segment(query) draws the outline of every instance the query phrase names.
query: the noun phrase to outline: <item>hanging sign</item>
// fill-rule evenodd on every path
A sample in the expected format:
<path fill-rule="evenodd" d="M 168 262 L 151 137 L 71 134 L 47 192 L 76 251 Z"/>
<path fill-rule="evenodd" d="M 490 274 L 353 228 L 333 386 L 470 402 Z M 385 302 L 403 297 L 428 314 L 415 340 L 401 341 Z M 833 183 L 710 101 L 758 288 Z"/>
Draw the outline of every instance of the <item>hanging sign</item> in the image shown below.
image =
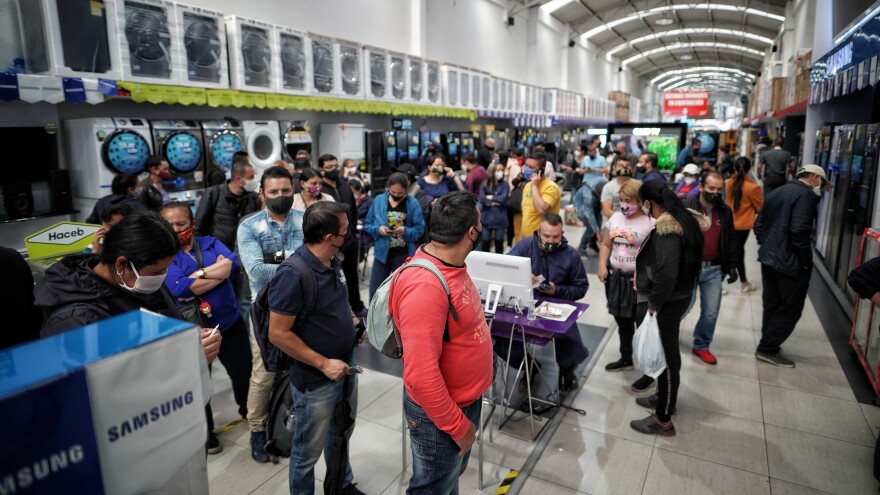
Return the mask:
<path fill-rule="evenodd" d="M 664 94 L 664 114 L 670 116 L 705 116 L 708 112 L 709 91 L 666 91 Z"/>

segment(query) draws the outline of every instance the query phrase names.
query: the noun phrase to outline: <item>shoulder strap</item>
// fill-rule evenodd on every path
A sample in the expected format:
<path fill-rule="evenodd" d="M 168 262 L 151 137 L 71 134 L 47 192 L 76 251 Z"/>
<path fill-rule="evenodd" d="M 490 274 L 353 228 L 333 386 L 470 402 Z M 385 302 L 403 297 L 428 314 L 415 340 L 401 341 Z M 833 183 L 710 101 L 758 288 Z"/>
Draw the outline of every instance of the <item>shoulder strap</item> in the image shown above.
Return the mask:
<path fill-rule="evenodd" d="M 434 274 L 436 278 L 440 281 L 447 296 L 448 307 L 448 311 L 452 316 L 455 322 L 459 319 L 451 298 L 451 293 L 447 283 L 444 277 L 435 264 L 428 260 L 420 258 L 411 259 L 411 260 L 397 270 L 394 280 L 396 280 L 405 269 L 411 267 L 419 267 L 427 270 Z M 446 324 L 444 328 L 443 340 L 449 343 L 450 339 L 447 317 Z"/>
<path fill-rule="evenodd" d="M 203 268 L 203 259 L 198 240 L 194 235 L 193 237 L 193 241 L 196 259 L 197 264 L 199 269 Z"/>
<path fill-rule="evenodd" d="M 300 324 L 307 318 L 314 308 L 316 300 L 317 285 L 314 274 L 304 259 L 300 256 L 294 253 L 285 260 L 285 262 L 289 261 L 290 265 L 294 266 L 300 274 L 301 285 L 303 290 L 303 306 L 301 311 L 296 320 L 295 324 Z"/>

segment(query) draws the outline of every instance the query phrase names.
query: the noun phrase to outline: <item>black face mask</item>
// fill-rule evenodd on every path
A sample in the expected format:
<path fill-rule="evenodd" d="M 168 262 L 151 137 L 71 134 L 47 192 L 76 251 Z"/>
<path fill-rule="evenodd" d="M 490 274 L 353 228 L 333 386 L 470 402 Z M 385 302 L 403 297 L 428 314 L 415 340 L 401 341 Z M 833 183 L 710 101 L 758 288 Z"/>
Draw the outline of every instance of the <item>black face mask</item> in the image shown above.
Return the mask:
<path fill-rule="evenodd" d="M 557 252 L 561 248 L 561 243 L 552 243 L 540 241 L 539 246 L 541 250 L 549 254 Z"/>
<path fill-rule="evenodd" d="M 638 167 L 637 165 L 637 171 L 640 173 L 646 173 L 647 170 L 645 166 L 643 166 L 639 165 Z"/>
<path fill-rule="evenodd" d="M 339 172 L 338 168 L 333 170 L 323 172 L 323 176 L 327 179 L 333 181 L 337 181 L 339 177 Z"/>
<path fill-rule="evenodd" d="M 708 203 L 713 204 L 718 204 L 721 200 L 721 195 L 720 193 L 716 193 L 702 192 L 703 197 Z"/>
<path fill-rule="evenodd" d="M 615 174 L 616 177 L 628 177 L 632 174 L 628 168 L 623 168 L 618 170 Z"/>
<path fill-rule="evenodd" d="M 482 228 L 481 230 L 476 230 L 475 226 L 474 229 L 477 233 L 476 239 L 472 240 L 473 245 L 472 247 L 472 251 L 476 251 L 481 241 Z"/>
<path fill-rule="evenodd" d="M 399 202 L 404 200 L 406 198 L 406 194 L 398 196 L 393 194 L 389 193 L 389 197 L 395 201 Z"/>
<path fill-rule="evenodd" d="M 338 246 L 331 242 L 331 245 L 336 248 L 341 252 L 346 250 L 350 245 L 352 241 L 353 237 L 350 232 L 342 236 L 335 236 L 338 237 L 343 237 L 343 243 Z"/>
<path fill-rule="evenodd" d="M 280 196 L 275 198 L 267 198 L 265 201 L 267 208 L 274 213 L 278 215 L 285 215 L 291 210 L 293 203 L 293 196 Z"/>

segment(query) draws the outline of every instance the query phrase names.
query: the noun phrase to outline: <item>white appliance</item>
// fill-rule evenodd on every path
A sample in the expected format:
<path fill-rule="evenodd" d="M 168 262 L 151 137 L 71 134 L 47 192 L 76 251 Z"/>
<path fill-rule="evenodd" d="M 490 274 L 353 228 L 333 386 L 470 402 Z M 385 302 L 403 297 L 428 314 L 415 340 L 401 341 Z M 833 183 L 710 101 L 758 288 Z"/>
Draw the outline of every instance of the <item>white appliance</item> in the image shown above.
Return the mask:
<path fill-rule="evenodd" d="M 180 84 L 215 89 L 225 89 L 229 87 L 229 72 L 227 64 L 227 44 L 225 19 L 223 13 L 198 7 L 176 3 L 175 8 L 175 22 L 179 28 L 175 32 L 178 38 L 178 46 L 181 51 L 182 75 Z"/>
<path fill-rule="evenodd" d="M 234 16 L 226 16 L 226 29 L 229 53 L 230 86 L 234 89 L 261 92 L 273 92 L 278 88 L 275 59 L 279 56 L 274 34 L 274 26 L 265 22 Z"/>
<path fill-rule="evenodd" d="M 459 86 L 460 69 L 458 67 L 448 64 L 444 64 L 441 68 L 443 91 L 443 106 L 450 107 L 456 107 L 460 105 Z"/>
<path fill-rule="evenodd" d="M 366 93 L 363 74 L 362 61 L 363 50 L 361 45 L 357 43 L 339 39 L 335 40 L 336 61 L 338 65 L 336 73 L 337 77 L 337 85 L 338 91 L 337 96 L 346 98 L 363 99 Z"/>
<path fill-rule="evenodd" d="M 364 80 L 367 86 L 366 98 L 370 100 L 387 100 L 390 96 L 389 72 L 388 69 L 388 52 L 384 49 L 368 46 L 364 48 Z"/>
<path fill-rule="evenodd" d="M 278 92 L 289 94 L 306 94 L 310 92 L 313 83 L 312 68 L 312 54 L 310 40 L 306 32 L 283 26 L 276 26 L 274 31 L 275 43 L 279 50 L 279 56 L 275 58 L 276 70 L 278 77 Z"/>
<path fill-rule="evenodd" d="M 274 165 L 276 161 L 282 159 L 282 145 L 280 135 L 280 127 L 278 121 L 242 121 L 246 144 L 246 149 L 250 162 L 255 168 L 255 177 L 261 177 L 264 170 Z"/>
<path fill-rule="evenodd" d="M 492 109 L 492 78 L 487 72 L 483 72 L 478 73 L 480 84 L 480 104 L 476 107 L 480 110 L 486 111 Z"/>
<path fill-rule="evenodd" d="M 170 0 L 116 0 L 117 24 L 118 28 L 117 37 L 120 47 L 118 64 L 122 69 L 122 79 L 128 81 L 165 84 L 179 84 L 182 80 L 182 67 L 180 39 L 174 13 L 174 3 Z"/>
<path fill-rule="evenodd" d="M 102 197 L 111 194 L 111 184 L 115 175 L 122 173 L 137 175 L 144 171 L 144 166 L 152 151 L 150 128 L 147 120 L 138 118 L 90 118 L 64 121 L 65 139 L 68 166 L 70 171 L 74 208 L 81 212 L 83 218 L 91 212 L 95 202 Z"/>
<path fill-rule="evenodd" d="M 472 106 L 471 72 L 467 69 L 463 68 L 459 70 L 459 106 L 467 108 L 471 108 Z"/>
<path fill-rule="evenodd" d="M 280 122 L 282 130 L 282 135 L 284 143 L 284 149 L 287 158 L 292 162 L 295 158 L 298 151 L 305 150 L 311 159 L 313 139 L 310 132 L 310 128 L 307 121 L 294 120 Z"/>
<path fill-rule="evenodd" d="M 409 89 L 409 62 L 406 54 L 395 52 L 389 52 L 388 57 L 389 97 L 392 101 L 413 101 Z"/>
<path fill-rule="evenodd" d="M 223 175 L 225 179 L 231 178 L 233 156 L 236 152 L 245 151 L 244 130 L 238 121 L 224 120 L 200 121 L 202 129 L 207 161 L 207 168 L 208 172 L 206 178 L 207 186 L 215 185 L 218 181 L 214 178 L 218 173 Z"/>
<path fill-rule="evenodd" d="M 149 122 L 152 129 L 153 145 L 157 155 L 161 156 L 169 162 L 172 178 L 162 183 L 165 190 L 173 200 L 184 202 L 195 202 L 201 195 L 202 191 L 205 187 L 205 161 L 204 144 L 201 126 L 196 121 L 180 120 L 153 120 Z"/>
<path fill-rule="evenodd" d="M 408 84 L 410 100 L 419 103 L 429 103 L 428 96 L 426 78 L 427 80 L 426 69 L 427 65 L 422 59 L 414 57 L 407 58 L 408 68 Z"/>
<path fill-rule="evenodd" d="M 311 89 L 313 94 L 321 96 L 333 96 L 337 94 L 337 69 L 335 49 L 333 39 L 311 33 L 309 35 L 311 41 L 312 79 L 313 83 Z"/>
<path fill-rule="evenodd" d="M 439 62 L 429 61 L 425 61 L 426 93 L 427 103 L 434 105 L 441 105 L 443 101 L 443 85 L 441 81 L 442 76 Z"/>
<path fill-rule="evenodd" d="M 366 158 L 365 141 L 365 126 L 358 124 L 321 124 L 319 130 L 319 152 L 322 154 L 331 154 L 337 157 L 340 164 L 345 160 L 351 158 L 356 164 L 360 164 Z"/>

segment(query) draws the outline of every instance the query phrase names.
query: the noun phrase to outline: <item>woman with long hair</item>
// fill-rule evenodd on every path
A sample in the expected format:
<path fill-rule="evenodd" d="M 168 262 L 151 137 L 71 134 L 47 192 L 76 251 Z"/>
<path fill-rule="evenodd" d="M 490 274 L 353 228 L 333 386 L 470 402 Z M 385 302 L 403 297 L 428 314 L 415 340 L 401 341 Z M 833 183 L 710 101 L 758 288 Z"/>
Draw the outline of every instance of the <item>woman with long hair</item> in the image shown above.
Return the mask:
<path fill-rule="evenodd" d="M 637 314 L 642 318 L 646 313 L 655 316 L 667 365 L 657 380 L 657 392 L 649 397 L 640 397 L 636 402 L 640 405 L 654 409 L 655 413 L 644 419 L 631 421 L 631 427 L 642 433 L 669 436 L 676 435 L 671 419 L 675 408 L 680 380 L 681 357 L 679 346 L 680 321 L 688 308 L 700 273 L 703 244 L 702 231 L 709 228 L 708 218 L 699 213 L 685 208 L 680 198 L 662 181 L 649 181 L 641 186 L 639 193 L 644 202 L 641 208 L 656 219 L 655 227 L 642 246 L 636 258 Z"/>
<path fill-rule="evenodd" d="M 322 194 L 323 180 L 316 170 L 310 167 L 303 169 L 299 177 L 301 192 L 295 195 L 292 209 L 303 212 L 310 206 L 318 201 L 335 201 L 333 197 L 328 194 Z"/>
<path fill-rule="evenodd" d="M 620 344 L 620 359 L 606 365 L 605 370 L 611 372 L 633 369 L 632 346 L 633 336 L 637 325 L 641 323 L 641 318 L 637 318 L 636 294 L 633 288 L 633 277 L 636 267 L 636 256 L 644 242 L 650 234 L 655 222 L 651 216 L 644 213 L 641 208 L 642 201 L 639 192 L 642 182 L 631 178 L 620 187 L 619 198 L 619 211 L 612 215 L 606 224 L 599 255 L 598 279 L 605 284 L 608 310 L 618 324 Z"/>
<path fill-rule="evenodd" d="M 746 278 L 744 246 L 754 225 L 756 217 L 763 204 L 763 197 L 762 188 L 750 177 L 751 161 L 746 157 L 739 157 L 734 162 L 734 175 L 725 181 L 726 195 L 726 203 L 732 209 L 734 218 L 734 231 L 733 240 L 737 249 L 737 271 L 742 284 L 741 292 L 746 293 L 754 291 L 758 288 Z"/>
<path fill-rule="evenodd" d="M 497 163 L 490 165 L 490 171 L 487 178 L 480 187 L 481 222 L 483 227 L 481 251 L 489 252 L 492 240 L 494 239 L 496 253 L 503 253 L 505 232 L 508 226 L 507 205 L 509 194 L 509 186 L 504 176 L 505 165 Z"/>

